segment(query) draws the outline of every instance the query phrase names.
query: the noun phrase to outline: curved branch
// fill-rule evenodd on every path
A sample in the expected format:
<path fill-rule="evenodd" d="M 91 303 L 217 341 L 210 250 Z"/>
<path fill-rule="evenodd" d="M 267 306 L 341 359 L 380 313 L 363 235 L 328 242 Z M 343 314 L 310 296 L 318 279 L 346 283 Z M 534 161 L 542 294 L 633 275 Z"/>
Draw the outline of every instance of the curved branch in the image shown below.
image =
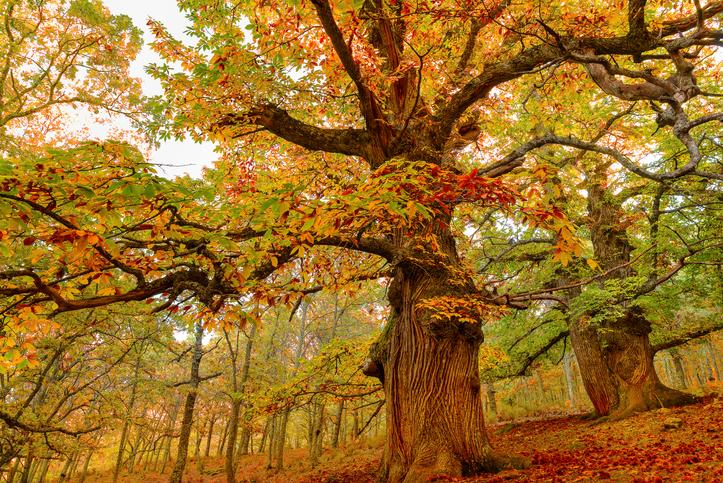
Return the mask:
<path fill-rule="evenodd" d="M 661 46 L 665 37 L 690 30 L 698 25 L 700 15 L 705 19 L 710 18 L 723 11 L 723 1 L 718 0 L 710 3 L 699 12 L 674 21 L 664 22 L 660 31 L 640 36 L 637 31 L 642 21 L 639 13 L 631 13 L 632 29 L 626 36 L 608 38 L 592 37 L 560 37 L 554 44 L 541 44 L 524 50 L 508 60 L 484 64 L 479 75 L 472 79 L 463 87 L 453 95 L 445 107 L 435 115 L 439 127 L 436 137 L 436 143 L 442 147 L 449 138 L 454 125 L 466 110 L 479 100 L 487 96 L 491 89 L 501 84 L 520 77 L 537 69 L 568 59 L 570 52 L 591 52 L 597 55 L 615 54 L 636 56 Z M 633 7 L 643 2 L 635 1 Z"/>
<path fill-rule="evenodd" d="M 543 346 L 539 348 L 531 354 L 528 354 L 525 359 L 521 368 L 517 371 L 509 375 L 514 376 L 523 376 L 534 362 L 540 357 L 546 353 L 562 340 L 569 336 L 569 331 L 565 330 L 555 336 Z"/>
<path fill-rule="evenodd" d="M 292 116 L 285 110 L 272 104 L 266 104 L 254 108 L 244 115 L 229 115 L 217 124 L 221 126 L 232 126 L 249 123 L 249 122 L 263 127 L 271 133 L 292 143 L 310 150 L 358 156 L 368 158 L 367 146 L 370 140 L 370 136 L 365 130 L 352 128 L 344 129 L 323 128 L 302 122 Z"/>
<path fill-rule="evenodd" d="M 99 430 L 103 426 L 96 426 L 73 431 L 64 428 L 48 426 L 38 426 L 23 422 L 15 418 L 11 415 L 1 410 L 0 411 L 0 421 L 3 421 L 8 427 L 34 433 L 40 433 L 44 434 L 53 433 L 60 433 L 72 436 L 77 436 L 83 434 L 85 434 Z"/>

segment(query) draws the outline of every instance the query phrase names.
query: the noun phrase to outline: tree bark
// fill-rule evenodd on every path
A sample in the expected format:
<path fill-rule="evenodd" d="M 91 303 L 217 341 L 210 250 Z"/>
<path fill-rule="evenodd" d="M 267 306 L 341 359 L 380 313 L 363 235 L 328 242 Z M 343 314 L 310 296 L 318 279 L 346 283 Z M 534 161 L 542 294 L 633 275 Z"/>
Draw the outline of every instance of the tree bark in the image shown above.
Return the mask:
<path fill-rule="evenodd" d="M 598 415 L 615 419 L 650 409 L 694 402 L 694 396 L 669 388 L 661 383 L 656 373 L 653 362 L 654 353 L 649 342 L 650 324 L 637 306 L 621 303 L 622 316 L 601 316 L 600 310 L 594 310 L 570 322 L 570 335 L 584 386 Z M 588 219 L 595 256 L 603 270 L 612 272 L 607 278 L 624 279 L 635 274 L 629 265 L 633 248 L 627 237 L 625 226 L 620 223 L 621 201 L 607 191 L 606 165 L 601 163 L 590 176 L 588 187 Z M 595 324 L 590 321 L 597 315 L 599 320 Z M 657 226 L 651 226 L 651 232 L 657 230 Z"/>
<path fill-rule="evenodd" d="M 311 406 L 312 410 L 310 414 L 309 423 L 309 448 L 310 466 L 314 468 L 318 466 L 323 447 L 323 431 L 324 425 L 325 407 L 323 403 L 315 401 Z"/>
<path fill-rule="evenodd" d="M 165 468 L 170 458 L 171 447 L 174 436 L 175 426 L 180 406 L 180 398 L 178 394 L 174 394 L 174 400 L 173 404 L 166 428 L 165 443 L 163 446 L 163 464 L 160 472 L 162 475 L 165 471 Z"/>
<path fill-rule="evenodd" d="M 232 408 L 229 422 L 228 441 L 226 451 L 225 465 L 224 467 L 228 483 L 235 483 L 235 475 L 234 460 L 236 448 L 235 448 L 237 436 L 239 417 L 242 401 L 236 394 L 232 400 Z"/>
<path fill-rule="evenodd" d="M 565 353 L 563 360 L 563 371 L 565 379 L 567 399 L 570 404 L 570 408 L 574 410 L 577 406 L 577 400 L 575 392 L 575 377 L 572 364 L 573 354 L 569 351 Z"/>
<path fill-rule="evenodd" d="M 607 326 L 601 330 L 582 320 L 571 325 L 571 341 L 577 357 L 583 384 L 598 416 L 608 416 L 615 419 L 625 417 L 637 412 L 663 407 L 690 403 L 696 401 L 692 395 L 667 387 L 660 382 L 653 364 L 653 353 L 649 340 L 650 324 L 639 311 L 631 309 L 622 320 L 618 320 L 613 329 Z"/>
<path fill-rule="evenodd" d="M 183 474 L 185 468 L 192 425 L 194 408 L 197 396 L 197 392 L 200 381 L 200 365 L 203 354 L 203 326 L 199 321 L 195 328 L 195 333 L 194 348 L 191 369 L 190 388 L 185 400 L 180 434 L 178 448 L 177 458 L 169 481 L 172 483 L 181 483 Z"/>
<path fill-rule="evenodd" d="M 486 395 L 487 399 L 489 416 L 491 420 L 495 420 L 497 417 L 497 413 L 496 392 L 494 388 L 494 382 L 490 382 L 486 384 Z"/>
<path fill-rule="evenodd" d="M 205 457 L 209 457 L 210 453 L 211 442 L 213 433 L 214 426 L 216 421 L 216 415 L 213 415 L 210 420 L 209 429 L 207 437 L 205 450 L 204 453 Z"/>
<path fill-rule="evenodd" d="M 283 457 L 286 439 L 287 424 L 290 412 L 289 408 L 283 410 L 278 416 L 278 419 L 275 436 L 273 440 L 273 464 L 277 470 L 282 470 L 284 466 L 284 462 Z"/>
<path fill-rule="evenodd" d="M 678 349 L 674 348 L 669 351 L 670 358 L 674 368 L 675 374 L 679 387 L 686 389 L 688 386 L 685 370 L 683 366 L 683 362 Z"/>
<path fill-rule="evenodd" d="M 87 455 L 85 459 L 83 464 L 83 468 L 78 483 L 83 483 L 85 480 L 87 476 L 88 472 L 89 464 L 93 455 L 94 450 L 90 450 Z"/>
<path fill-rule="evenodd" d="M 388 290 L 388 298 L 391 308 L 390 318 L 381 337 L 373 347 L 364 369 L 365 374 L 378 377 L 383 382 L 385 391 L 387 432 L 381 479 L 392 483 L 426 481 L 436 473 L 457 476 L 497 470 L 511 463 L 524 464 L 522 460 L 506 460 L 494 455 L 485 430 L 478 362 L 478 351 L 483 338 L 480 319 L 472 324 L 454 317 L 441 319 L 433 317 L 429 310 L 416 307 L 420 301 L 447 296 L 455 299 L 480 296 L 470 281 L 460 281 L 459 271 L 447 267 L 460 266 L 451 234 L 446 230 L 439 233 L 440 249 L 431 255 L 426 267 L 416 260 L 399 265 Z M 439 251 L 446 252 L 447 261 L 440 261 Z"/>
<path fill-rule="evenodd" d="M 332 437 L 331 447 L 336 449 L 339 445 L 340 435 L 343 418 L 344 406 L 344 400 L 340 400 L 338 403 L 336 417 L 334 421 L 334 429 Z"/>

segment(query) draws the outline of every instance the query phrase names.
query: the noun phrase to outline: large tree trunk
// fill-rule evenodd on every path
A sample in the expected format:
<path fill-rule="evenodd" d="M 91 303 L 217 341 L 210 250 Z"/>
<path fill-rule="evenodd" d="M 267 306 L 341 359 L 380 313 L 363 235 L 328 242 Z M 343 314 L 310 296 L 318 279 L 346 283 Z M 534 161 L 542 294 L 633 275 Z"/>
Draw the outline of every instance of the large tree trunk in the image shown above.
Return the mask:
<path fill-rule="evenodd" d="M 608 416 L 615 419 L 628 416 L 636 412 L 694 402 L 695 398 L 691 395 L 668 387 L 661 383 L 654 368 L 652 351 L 649 340 L 650 325 L 639 311 L 632 309 L 615 324 L 600 330 L 585 320 L 580 320 L 571 325 L 571 341 L 576 354 L 583 383 L 598 416 Z"/>
<path fill-rule="evenodd" d="M 601 313 L 608 307 L 596 309 L 570 323 L 571 340 L 577 359 L 583 383 L 598 415 L 615 418 L 624 417 L 636 412 L 667 406 L 692 402 L 694 397 L 663 385 L 658 378 L 653 363 L 654 354 L 649 341 L 650 325 L 639 307 L 617 301 L 624 314 L 616 318 Z M 625 279 L 636 274 L 630 264 L 633 248 L 627 236 L 626 225 L 620 222 L 621 205 L 623 201 L 607 190 L 606 164 L 598 163 L 587 184 L 589 225 L 595 257 L 606 274 L 605 279 Z M 657 220 L 651 223 L 651 238 L 655 241 L 657 230 Z M 595 323 L 589 322 L 596 314 L 599 321 Z"/>
<path fill-rule="evenodd" d="M 390 319 L 381 338 L 373 347 L 364 369 L 365 374 L 379 377 L 384 385 L 386 401 L 387 434 L 381 479 L 390 482 L 410 482 L 425 481 L 434 474 L 465 475 L 498 469 L 509 462 L 494 456 L 485 432 L 478 365 L 478 351 L 483 338 L 480 321 L 468 323 L 455 318 L 439 320 L 427 309 L 421 309 L 416 305 L 421 301 L 443 296 L 461 298 L 475 294 L 475 289 L 459 280 L 459 274 L 451 273 L 440 265 L 435 270 L 410 264 L 398 267 L 387 294 L 391 307 Z M 456 263 L 457 258 L 451 236 L 442 236 L 449 259 Z"/>

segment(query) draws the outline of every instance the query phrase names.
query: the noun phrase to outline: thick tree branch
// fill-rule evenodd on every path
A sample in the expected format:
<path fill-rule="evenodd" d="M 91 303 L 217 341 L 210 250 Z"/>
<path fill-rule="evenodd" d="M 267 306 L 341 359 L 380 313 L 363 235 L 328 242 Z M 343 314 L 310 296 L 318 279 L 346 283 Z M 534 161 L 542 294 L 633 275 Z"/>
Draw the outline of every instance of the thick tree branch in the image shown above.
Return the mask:
<path fill-rule="evenodd" d="M 365 121 L 367 130 L 374 138 L 374 142 L 369 145 L 369 150 L 365 158 L 376 168 L 387 156 L 386 150 L 389 146 L 393 137 L 390 127 L 386 123 L 384 113 L 371 89 L 365 84 L 360 67 L 353 57 L 351 49 L 347 44 L 341 31 L 334 18 L 329 0 L 312 0 L 319 19 L 334 48 L 345 70 L 355 85 L 360 101 L 360 108 Z"/>
<path fill-rule="evenodd" d="M 644 16 L 645 16 L 645 8 L 647 1 L 645 0 L 629 0 L 628 5 L 628 24 L 630 36 L 637 37 L 643 37 L 647 34 Z"/>
<path fill-rule="evenodd" d="M 319 245 L 332 246 L 349 249 L 379 256 L 386 259 L 387 261 L 391 261 L 400 254 L 400 249 L 390 242 L 382 239 L 363 237 L 356 239 L 352 239 L 334 236 L 330 236 L 317 239 L 314 241 L 314 245 Z"/>
<path fill-rule="evenodd" d="M 723 180 L 723 174 L 699 171 L 695 169 L 702 158 L 701 157 L 696 145 L 695 152 L 691 154 L 691 160 L 685 165 L 672 171 L 663 173 L 654 173 L 637 165 L 629 158 L 617 150 L 589 142 L 584 141 L 571 136 L 564 136 L 548 135 L 532 140 L 521 146 L 510 155 L 520 157 L 525 153 L 548 144 L 557 144 L 594 152 L 610 156 L 630 171 L 642 177 L 660 182 L 674 179 L 688 175 L 692 175 Z M 711 116 L 709 120 L 718 120 L 720 115 Z"/>
<path fill-rule="evenodd" d="M 659 31 L 640 38 L 632 32 L 624 36 L 608 38 L 590 37 L 559 37 L 554 44 L 541 44 L 524 50 L 508 60 L 483 64 L 482 72 L 453 95 L 447 105 L 435 115 L 438 125 L 435 142 L 439 147 L 444 146 L 450 135 L 455 124 L 465 111 L 476 102 L 486 96 L 492 88 L 540 68 L 566 60 L 571 52 L 591 52 L 597 55 L 610 55 L 615 54 L 636 56 L 664 45 L 664 38 L 677 33 L 681 33 L 697 26 L 700 15 L 705 19 L 710 18 L 723 11 L 723 1 L 715 1 L 710 3 L 698 13 L 673 21 L 665 22 Z M 638 12 L 630 17 L 636 30 L 642 21 Z M 635 5 L 642 3 L 635 1 Z"/>
<path fill-rule="evenodd" d="M 367 131 L 360 129 L 341 129 L 323 128 L 304 123 L 296 119 L 283 109 L 272 104 L 266 104 L 252 109 L 245 115 L 229 115 L 219 123 L 219 126 L 234 126 L 250 122 L 263 127 L 271 133 L 292 143 L 310 150 L 358 156 L 368 158 L 368 145 L 370 137 Z"/>
<path fill-rule="evenodd" d="M 662 342 L 653 346 L 652 349 L 654 353 L 682 345 L 692 340 L 704 337 L 710 334 L 723 329 L 723 324 L 719 323 L 710 327 L 691 332 L 667 341 Z"/>

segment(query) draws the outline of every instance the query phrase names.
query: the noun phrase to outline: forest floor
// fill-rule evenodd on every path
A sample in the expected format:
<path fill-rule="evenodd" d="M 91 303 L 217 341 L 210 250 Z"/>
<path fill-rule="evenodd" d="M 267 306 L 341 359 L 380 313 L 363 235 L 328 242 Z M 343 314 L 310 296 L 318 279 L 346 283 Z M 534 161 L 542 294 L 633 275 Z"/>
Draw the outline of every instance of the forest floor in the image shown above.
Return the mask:
<path fill-rule="evenodd" d="M 502 454 L 516 454 L 530 459 L 532 465 L 526 470 L 506 470 L 499 473 L 467 478 L 452 478 L 440 475 L 435 481 L 474 482 L 500 482 L 507 481 L 562 482 L 616 481 L 631 482 L 676 482 L 680 481 L 711 482 L 723 481 L 723 398 L 709 398 L 697 404 L 685 407 L 657 410 L 613 422 L 592 422 L 576 416 L 492 424 L 488 429 L 493 447 Z M 306 449 L 289 449 L 285 451 L 286 468 L 280 472 L 270 472 L 265 469 L 265 455 L 242 456 L 237 477 L 243 482 L 354 483 L 374 482 L 382 451 L 382 440 L 362 442 L 337 449 L 325 449 L 320 466 L 313 470 L 309 467 Z M 185 482 L 225 482 L 221 458 L 204 458 L 200 472 L 196 462 L 189 462 Z M 166 475 L 148 473 L 127 476 L 120 481 L 128 482 L 141 481 L 148 483 L 168 480 Z M 106 475 L 100 474 L 85 481 L 94 482 L 109 481 Z"/>

